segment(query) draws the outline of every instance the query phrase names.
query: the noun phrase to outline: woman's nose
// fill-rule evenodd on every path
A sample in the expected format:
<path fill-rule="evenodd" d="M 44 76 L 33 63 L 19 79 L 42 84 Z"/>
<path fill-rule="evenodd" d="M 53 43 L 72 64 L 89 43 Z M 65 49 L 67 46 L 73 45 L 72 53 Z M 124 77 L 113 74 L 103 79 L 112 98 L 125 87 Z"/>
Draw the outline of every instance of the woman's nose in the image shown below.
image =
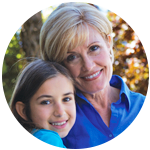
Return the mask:
<path fill-rule="evenodd" d="M 56 104 L 54 110 L 54 116 L 57 117 L 62 117 L 65 113 L 65 112 L 64 108 L 62 104 Z"/>
<path fill-rule="evenodd" d="M 90 71 L 95 65 L 94 61 L 91 57 L 85 56 L 83 59 L 82 64 L 83 62 L 82 67 L 82 71 Z"/>

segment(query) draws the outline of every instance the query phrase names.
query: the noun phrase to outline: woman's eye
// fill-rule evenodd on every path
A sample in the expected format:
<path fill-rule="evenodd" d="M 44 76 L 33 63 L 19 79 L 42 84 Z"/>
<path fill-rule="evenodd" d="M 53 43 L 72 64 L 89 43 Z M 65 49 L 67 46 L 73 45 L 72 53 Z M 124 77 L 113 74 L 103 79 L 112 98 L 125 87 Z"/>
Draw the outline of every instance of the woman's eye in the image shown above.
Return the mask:
<path fill-rule="evenodd" d="M 50 104 L 50 101 L 46 100 L 43 101 L 39 104 L 46 105 Z"/>
<path fill-rule="evenodd" d="M 75 55 L 70 55 L 67 57 L 67 61 L 70 62 L 77 58 L 77 56 Z"/>
<path fill-rule="evenodd" d="M 71 100 L 71 98 L 70 97 L 66 97 L 62 100 L 65 102 L 67 102 Z"/>
<path fill-rule="evenodd" d="M 96 45 L 90 47 L 91 52 L 92 51 L 95 51 L 99 49 L 99 46 L 94 46 Z"/>

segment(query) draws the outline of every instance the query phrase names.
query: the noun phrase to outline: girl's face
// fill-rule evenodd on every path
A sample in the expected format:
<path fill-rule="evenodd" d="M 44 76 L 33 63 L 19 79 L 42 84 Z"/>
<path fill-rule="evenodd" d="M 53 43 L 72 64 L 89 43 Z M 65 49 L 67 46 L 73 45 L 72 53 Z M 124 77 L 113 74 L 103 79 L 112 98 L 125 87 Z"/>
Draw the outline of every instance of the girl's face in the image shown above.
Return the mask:
<path fill-rule="evenodd" d="M 30 103 L 31 113 L 31 118 L 34 123 L 37 127 L 46 129 L 51 130 L 57 132 L 60 136 L 62 138 L 66 136 L 74 124 L 75 123 L 76 113 L 75 103 L 74 94 L 74 89 L 72 84 L 71 81 L 64 76 L 63 75 L 59 75 L 56 77 L 54 77 L 45 81 L 31 99 Z"/>
<path fill-rule="evenodd" d="M 110 54 L 110 46 L 109 42 L 104 40 L 102 36 L 94 28 L 90 27 L 89 28 L 89 36 L 83 45 L 79 46 L 76 48 L 68 51 L 67 54 L 66 58 L 64 62 L 65 67 L 69 70 L 76 82 L 76 87 L 80 89 L 83 92 L 92 94 L 97 92 L 103 89 L 108 85 L 112 75 L 112 64 Z"/>

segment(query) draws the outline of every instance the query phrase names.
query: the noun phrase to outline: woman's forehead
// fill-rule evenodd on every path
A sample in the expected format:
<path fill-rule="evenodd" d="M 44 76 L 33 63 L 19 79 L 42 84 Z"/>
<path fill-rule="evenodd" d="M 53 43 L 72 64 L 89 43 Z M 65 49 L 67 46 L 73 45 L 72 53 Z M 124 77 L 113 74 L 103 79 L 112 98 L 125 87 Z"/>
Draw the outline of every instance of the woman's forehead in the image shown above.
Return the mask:
<path fill-rule="evenodd" d="M 101 35 L 95 28 L 88 25 L 86 28 L 81 27 L 80 29 L 80 27 L 78 28 L 79 30 L 75 36 L 73 37 L 71 43 L 70 41 L 70 46 L 68 50 L 69 51 L 83 45 L 87 47 L 88 46 L 90 45 L 88 44 L 95 42 L 100 42 L 98 41 L 103 40 L 103 37 Z"/>

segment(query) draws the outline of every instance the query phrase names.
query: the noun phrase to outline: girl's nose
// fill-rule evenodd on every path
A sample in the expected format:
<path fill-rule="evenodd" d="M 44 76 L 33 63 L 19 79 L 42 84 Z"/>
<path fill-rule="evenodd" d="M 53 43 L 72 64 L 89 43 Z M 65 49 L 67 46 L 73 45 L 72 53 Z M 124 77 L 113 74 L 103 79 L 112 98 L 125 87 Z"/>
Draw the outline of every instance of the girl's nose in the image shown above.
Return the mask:
<path fill-rule="evenodd" d="M 57 117 L 62 117 L 65 113 L 65 112 L 64 108 L 62 104 L 56 104 L 54 110 L 55 108 L 54 112 L 54 116 Z"/>

